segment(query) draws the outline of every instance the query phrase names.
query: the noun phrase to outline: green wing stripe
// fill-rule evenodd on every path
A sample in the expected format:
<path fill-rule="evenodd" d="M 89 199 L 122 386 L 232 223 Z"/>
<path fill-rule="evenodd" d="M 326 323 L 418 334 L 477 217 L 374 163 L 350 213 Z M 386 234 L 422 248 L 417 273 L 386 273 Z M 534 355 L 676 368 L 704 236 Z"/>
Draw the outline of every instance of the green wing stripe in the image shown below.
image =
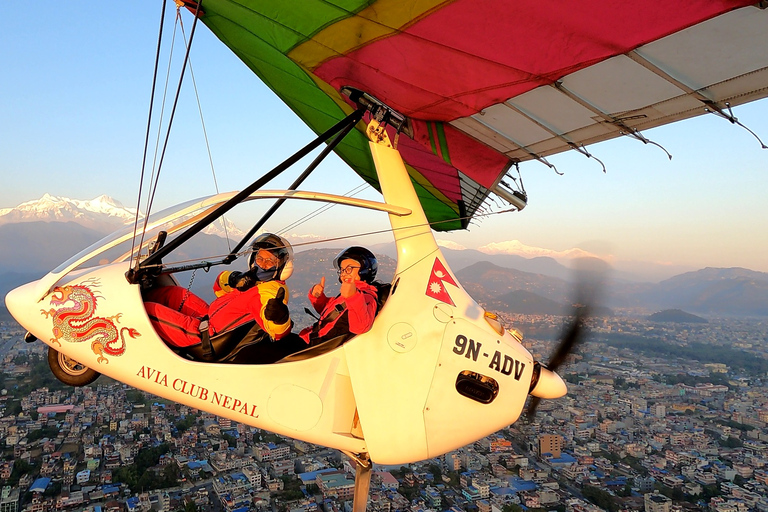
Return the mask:
<path fill-rule="evenodd" d="M 429 136 L 429 139 L 431 147 L 433 154 L 438 155 L 437 149 L 434 138 L 433 133 L 433 126 L 434 122 L 428 121 L 426 123 Z"/>
<path fill-rule="evenodd" d="M 272 0 L 264 0 L 256 2 L 248 2 L 248 6 L 233 0 L 203 4 L 206 15 L 204 20 L 207 24 L 210 19 L 218 15 L 237 20 L 242 26 L 249 27 L 249 33 L 254 37 L 257 33 L 268 44 L 284 54 L 296 46 L 308 40 L 311 36 L 329 26 L 367 7 L 369 2 L 361 0 L 348 0 L 332 3 L 321 0 L 291 0 L 291 8 L 287 9 L 283 2 Z"/>
<path fill-rule="evenodd" d="M 436 125 L 438 139 L 440 144 L 442 156 L 443 160 L 450 165 L 452 165 L 451 163 L 446 136 L 445 135 L 444 126 L 442 122 L 438 122 L 434 124 Z"/>

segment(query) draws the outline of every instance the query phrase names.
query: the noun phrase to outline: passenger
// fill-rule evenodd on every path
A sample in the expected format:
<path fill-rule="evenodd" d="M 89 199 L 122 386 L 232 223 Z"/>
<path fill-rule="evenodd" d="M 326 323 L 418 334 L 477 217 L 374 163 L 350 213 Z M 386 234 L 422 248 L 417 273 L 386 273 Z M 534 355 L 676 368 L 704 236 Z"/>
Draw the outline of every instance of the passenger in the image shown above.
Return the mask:
<path fill-rule="evenodd" d="M 378 266 L 376 258 L 369 250 L 362 247 L 353 246 L 341 251 L 334 260 L 334 266 L 338 272 L 341 285 L 340 294 L 333 299 L 324 295 L 325 276 L 309 290 L 308 297 L 314 308 L 320 315 L 319 320 L 313 325 L 302 330 L 299 335 L 309 347 L 343 335 L 361 334 L 370 330 L 377 312 L 377 287 L 373 284 Z"/>
<path fill-rule="evenodd" d="M 146 310 L 157 333 L 170 344 L 179 347 L 187 347 L 201 343 L 203 334 L 211 338 L 254 320 L 263 331 L 273 340 L 279 340 L 290 333 L 292 325 L 287 306 L 288 295 L 285 281 L 291 275 L 293 268 L 293 252 L 289 243 L 277 235 L 266 233 L 257 237 L 252 245 L 252 252 L 249 258 L 249 270 L 245 272 L 221 272 L 213 286 L 218 298 L 210 305 L 181 286 L 163 287 L 151 290 L 144 297 Z M 207 329 L 203 320 L 209 321 Z"/>

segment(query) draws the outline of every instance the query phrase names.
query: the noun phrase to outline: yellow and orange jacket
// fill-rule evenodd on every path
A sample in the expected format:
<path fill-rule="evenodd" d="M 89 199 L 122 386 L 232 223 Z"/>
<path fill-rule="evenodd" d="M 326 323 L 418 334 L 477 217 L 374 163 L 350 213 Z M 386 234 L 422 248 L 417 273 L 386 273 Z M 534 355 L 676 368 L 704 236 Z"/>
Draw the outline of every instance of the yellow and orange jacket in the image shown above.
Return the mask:
<path fill-rule="evenodd" d="M 271 337 L 277 340 L 290 333 L 292 324 L 290 319 L 282 325 L 268 320 L 264 316 L 264 308 L 269 300 L 276 297 L 279 288 L 285 288 L 285 296 L 284 303 L 288 303 L 288 289 L 284 281 L 276 281 L 260 282 L 248 290 L 242 291 L 228 286 L 224 287 L 221 283 L 228 283 L 229 270 L 219 275 L 214 285 L 214 291 L 218 297 L 210 306 L 208 311 L 209 323 L 209 331 L 211 336 L 233 329 L 251 320 L 255 320 L 260 327 Z"/>

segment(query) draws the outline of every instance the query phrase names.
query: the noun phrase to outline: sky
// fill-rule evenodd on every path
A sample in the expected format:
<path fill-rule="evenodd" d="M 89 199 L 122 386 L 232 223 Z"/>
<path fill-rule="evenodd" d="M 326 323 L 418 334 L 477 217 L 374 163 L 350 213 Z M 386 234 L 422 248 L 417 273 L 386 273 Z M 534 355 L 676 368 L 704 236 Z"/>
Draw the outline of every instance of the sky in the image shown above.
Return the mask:
<path fill-rule="evenodd" d="M 438 239 L 459 247 L 561 257 L 586 253 L 599 256 L 616 266 L 635 266 L 639 262 L 663 264 L 671 275 L 682 270 L 710 267 L 743 267 L 768 273 L 768 215 L 764 212 L 768 190 L 768 154 L 748 132 L 712 114 L 643 132 L 646 137 L 664 146 L 673 156 L 671 162 L 661 149 L 625 137 L 587 147 L 608 168 L 605 174 L 598 163 L 574 152 L 548 157 L 562 175 L 535 161 L 520 165 L 529 202 L 525 210 L 481 219 L 466 231 L 437 234 Z M 0 209 L 50 195 L 89 200 L 105 193 L 128 206 L 136 206 L 161 6 L 159 2 L 130 5 L 104 2 L 86 3 L 6 1 L 0 23 L 0 164 Z M 204 133 L 191 80 L 187 80 L 182 91 L 158 189 L 156 209 L 215 192 L 212 162 L 219 191 L 240 190 L 313 138 L 313 133 L 201 24 L 195 36 L 191 63 L 205 126 Z M 339 208 L 290 232 L 307 238 L 335 236 L 341 227 L 345 234 L 387 229 L 386 217 L 381 214 L 358 214 Z M 343 194 L 364 183 L 340 159 L 332 157 L 301 188 Z M 768 142 L 768 99 L 733 109 L 738 119 Z M 317 206 L 292 207 L 267 227 L 276 231 Z M 276 181 L 268 188 L 286 188 L 299 171 Z M 176 89 L 178 65 L 170 73 L 169 91 Z M 370 244 L 387 241 L 375 236 L 362 238 L 355 243 Z M 379 200 L 381 195 L 369 188 L 360 197 Z M 168 8 L 166 24 L 172 28 L 175 9 Z M 192 17 L 184 12 L 184 27 L 189 35 Z M 183 51 L 178 43 L 174 50 L 177 63 Z M 166 64 L 161 63 L 161 87 L 165 80 Z M 248 218 L 232 220 L 245 229 Z"/>

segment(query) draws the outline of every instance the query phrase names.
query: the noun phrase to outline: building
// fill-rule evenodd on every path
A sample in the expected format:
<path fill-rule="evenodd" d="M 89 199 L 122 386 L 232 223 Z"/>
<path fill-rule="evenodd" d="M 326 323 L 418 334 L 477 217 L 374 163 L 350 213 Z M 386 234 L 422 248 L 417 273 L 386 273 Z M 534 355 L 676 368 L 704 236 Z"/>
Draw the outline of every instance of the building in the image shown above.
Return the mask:
<path fill-rule="evenodd" d="M 290 476 L 295 474 L 294 461 L 289 459 L 281 459 L 279 460 L 275 460 L 270 463 L 272 473 L 274 477 Z"/>
<path fill-rule="evenodd" d="M 439 490 L 428 485 L 424 491 L 424 495 L 431 508 L 438 510 L 441 510 L 442 500 Z"/>
<path fill-rule="evenodd" d="M 658 493 L 657 491 L 653 493 L 648 493 L 644 495 L 645 512 L 670 512 L 671 500 L 665 496 Z"/>
<path fill-rule="evenodd" d="M 563 445 L 563 437 L 559 435 L 545 434 L 539 438 L 539 454 L 540 456 L 546 453 L 550 453 L 555 458 L 560 458 Z"/>
<path fill-rule="evenodd" d="M 245 476 L 249 481 L 253 488 L 258 489 L 262 487 L 262 475 L 258 468 L 254 466 L 247 466 L 242 469 L 242 471 Z"/>
<path fill-rule="evenodd" d="M 76 481 L 78 485 L 82 485 L 89 481 L 91 472 L 91 471 L 87 469 L 82 471 L 81 471 L 76 474 Z"/>
<path fill-rule="evenodd" d="M 379 484 L 382 489 L 393 490 L 397 490 L 399 487 L 399 483 L 397 479 L 389 472 L 376 472 L 375 474 L 381 483 Z"/>
<path fill-rule="evenodd" d="M 12 488 L 9 486 L 4 486 L 2 489 L 2 493 L 0 499 L 0 512 L 17 512 L 19 503 L 19 492 L 18 488 Z"/>
<path fill-rule="evenodd" d="M 288 445 L 283 444 L 277 445 L 273 443 L 261 443 L 253 448 L 254 454 L 259 462 L 267 462 L 282 459 L 288 457 L 290 454 L 290 449 Z"/>
<path fill-rule="evenodd" d="M 318 473 L 316 477 L 316 483 L 323 495 L 324 500 L 334 495 L 341 501 L 353 499 L 354 493 L 354 480 L 347 478 L 346 474 L 339 472 L 333 472 L 329 473 Z"/>
<path fill-rule="evenodd" d="M 444 459 L 446 467 L 450 470 L 457 471 L 461 470 L 461 458 L 459 452 L 450 452 L 445 455 Z"/>

